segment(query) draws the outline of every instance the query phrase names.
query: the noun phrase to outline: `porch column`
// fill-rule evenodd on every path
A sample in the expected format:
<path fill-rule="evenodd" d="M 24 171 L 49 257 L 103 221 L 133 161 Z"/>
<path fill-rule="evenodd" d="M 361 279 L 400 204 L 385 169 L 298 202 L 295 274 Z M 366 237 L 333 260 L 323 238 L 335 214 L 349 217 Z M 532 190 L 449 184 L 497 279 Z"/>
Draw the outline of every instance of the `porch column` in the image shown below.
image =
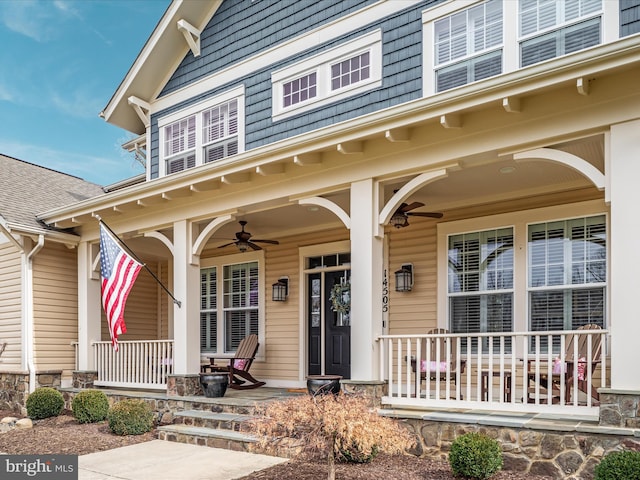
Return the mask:
<path fill-rule="evenodd" d="M 640 205 L 640 119 L 629 122 L 611 126 L 610 137 L 609 181 L 610 195 L 610 281 L 611 317 L 610 321 L 611 341 L 611 390 L 627 390 L 640 391 L 640 379 L 636 370 L 640 362 L 640 349 L 637 342 L 640 337 L 640 306 L 638 302 L 638 277 L 640 270 L 640 217 L 637 210 Z"/>
<path fill-rule="evenodd" d="M 77 248 L 78 297 L 78 370 L 85 371 L 95 369 L 92 342 L 101 340 L 101 286 L 99 272 L 92 271 L 92 252 L 91 245 L 87 242 L 80 242 Z"/>
<path fill-rule="evenodd" d="M 350 215 L 351 219 L 350 237 L 351 245 L 351 380 L 377 380 L 379 370 L 378 365 L 379 357 L 375 340 L 382 331 L 382 301 L 381 297 L 383 262 L 383 238 L 378 236 L 378 227 L 377 223 L 380 188 L 377 182 L 370 179 L 351 183 Z"/>
<path fill-rule="evenodd" d="M 178 375 L 199 373 L 200 365 L 199 321 L 199 258 L 191 255 L 193 240 L 192 230 L 194 225 L 189 221 L 183 220 L 174 223 L 174 254 L 173 277 L 173 291 L 175 298 L 181 302 L 180 308 L 174 302 L 174 373 Z"/>

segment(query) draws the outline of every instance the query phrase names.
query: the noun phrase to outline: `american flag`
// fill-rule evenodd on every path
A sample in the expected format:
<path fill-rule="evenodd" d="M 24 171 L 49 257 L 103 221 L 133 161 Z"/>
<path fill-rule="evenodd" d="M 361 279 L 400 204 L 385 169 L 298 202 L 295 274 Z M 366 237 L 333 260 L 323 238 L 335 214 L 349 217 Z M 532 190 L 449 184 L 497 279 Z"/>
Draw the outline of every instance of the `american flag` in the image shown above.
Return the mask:
<path fill-rule="evenodd" d="M 126 326 L 123 318 L 126 300 L 140 270 L 142 265 L 125 252 L 120 245 L 104 225 L 100 222 L 100 251 L 102 286 L 102 304 L 106 315 L 113 347 L 116 352 L 118 348 L 117 336 L 126 333 Z"/>

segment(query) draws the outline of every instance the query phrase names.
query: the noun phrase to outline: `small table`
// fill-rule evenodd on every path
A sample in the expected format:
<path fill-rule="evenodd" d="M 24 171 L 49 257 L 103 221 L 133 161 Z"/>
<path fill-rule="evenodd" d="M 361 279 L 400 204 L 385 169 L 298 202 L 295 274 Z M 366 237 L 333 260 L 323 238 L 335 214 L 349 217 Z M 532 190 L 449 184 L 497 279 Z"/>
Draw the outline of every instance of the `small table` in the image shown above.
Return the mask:
<path fill-rule="evenodd" d="M 489 370 L 481 370 L 481 400 L 488 401 L 489 391 Z M 504 397 L 504 402 L 511 402 L 511 371 L 503 371 L 504 383 L 504 389 L 503 393 Z M 493 377 L 500 377 L 500 371 L 493 371 L 492 374 Z"/>

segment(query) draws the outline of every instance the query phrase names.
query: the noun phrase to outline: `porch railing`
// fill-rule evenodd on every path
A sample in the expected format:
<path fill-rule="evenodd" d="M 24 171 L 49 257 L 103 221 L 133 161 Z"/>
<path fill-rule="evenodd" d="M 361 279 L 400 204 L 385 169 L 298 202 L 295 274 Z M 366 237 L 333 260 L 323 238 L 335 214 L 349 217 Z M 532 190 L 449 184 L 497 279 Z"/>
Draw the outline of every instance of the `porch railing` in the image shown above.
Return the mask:
<path fill-rule="evenodd" d="M 425 408 L 434 407 L 495 409 L 495 410 L 597 415 L 599 402 L 597 388 L 609 386 L 608 379 L 607 350 L 608 330 L 588 330 L 473 334 L 390 335 L 380 336 L 380 377 L 388 382 L 388 396 L 383 399 L 383 403 L 398 406 Z"/>
<path fill-rule="evenodd" d="M 173 373 L 173 340 L 146 340 L 142 341 L 118 341 L 119 350 L 115 352 L 110 341 L 92 343 L 93 349 L 95 366 L 97 373 L 96 386 L 104 386 L 155 389 L 166 389 L 167 376 Z"/>

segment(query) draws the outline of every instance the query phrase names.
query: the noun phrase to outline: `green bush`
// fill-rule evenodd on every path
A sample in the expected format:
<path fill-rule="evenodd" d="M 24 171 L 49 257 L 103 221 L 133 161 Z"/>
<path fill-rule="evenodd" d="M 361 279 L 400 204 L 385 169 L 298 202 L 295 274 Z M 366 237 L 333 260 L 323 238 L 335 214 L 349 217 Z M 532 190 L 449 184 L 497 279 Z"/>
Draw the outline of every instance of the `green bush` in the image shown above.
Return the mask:
<path fill-rule="evenodd" d="M 72 402 L 72 410 L 74 418 L 80 423 L 93 423 L 106 420 L 109 409 L 109 404 L 108 399 L 105 393 L 99 390 L 92 389 L 82 391 L 75 396 Z"/>
<path fill-rule="evenodd" d="M 337 456 L 339 460 L 348 463 L 369 463 L 376 457 L 379 452 L 378 447 L 374 444 L 369 451 L 365 451 L 355 442 L 350 445 L 352 446 L 346 447 L 341 445 Z"/>
<path fill-rule="evenodd" d="M 636 451 L 616 451 L 605 456 L 595 469 L 595 480 L 640 480 L 640 452 Z"/>
<path fill-rule="evenodd" d="M 458 436 L 452 443 L 449 455 L 449 462 L 453 472 L 456 477 L 463 477 L 482 480 L 487 479 L 502 468 L 503 462 L 500 444 L 496 441 L 485 435 L 473 432 Z"/>
<path fill-rule="evenodd" d="M 117 435 L 139 435 L 150 431 L 153 427 L 153 413 L 149 405 L 139 400 L 127 399 L 116 403 L 110 408 L 107 417 L 110 430 Z"/>
<path fill-rule="evenodd" d="M 32 419 L 41 419 L 56 416 L 60 414 L 64 406 L 64 399 L 61 393 L 54 388 L 46 387 L 39 387 L 29 395 L 26 402 L 27 414 Z"/>

